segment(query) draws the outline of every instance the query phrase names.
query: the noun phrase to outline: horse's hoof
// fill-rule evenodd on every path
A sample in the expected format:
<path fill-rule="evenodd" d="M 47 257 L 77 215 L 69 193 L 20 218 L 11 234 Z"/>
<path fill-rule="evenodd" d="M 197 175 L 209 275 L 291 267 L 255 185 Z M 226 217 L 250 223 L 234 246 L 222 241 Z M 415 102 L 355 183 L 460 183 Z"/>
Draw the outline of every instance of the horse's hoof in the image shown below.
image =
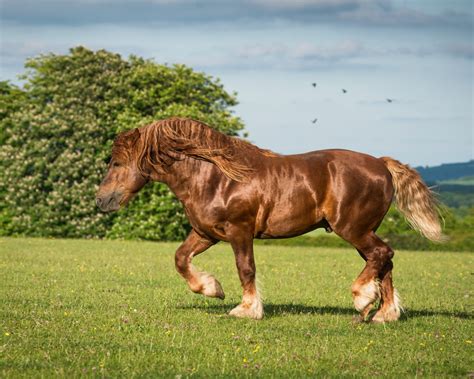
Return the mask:
<path fill-rule="evenodd" d="M 388 311 L 379 310 L 374 316 L 371 320 L 372 323 L 381 323 L 397 321 L 400 317 L 400 313 L 396 311 L 392 311 L 390 308 Z"/>
<path fill-rule="evenodd" d="M 241 304 L 236 307 L 229 312 L 229 315 L 234 317 L 241 318 L 248 318 L 257 320 L 261 320 L 263 317 L 263 307 L 261 303 L 259 304 L 243 305 Z"/>
<path fill-rule="evenodd" d="M 202 287 L 199 292 L 204 295 L 210 297 L 218 298 L 222 300 L 225 298 L 225 294 L 219 281 L 213 276 L 209 274 L 205 274 L 200 277 Z"/>
<path fill-rule="evenodd" d="M 385 303 L 382 308 L 378 310 L 374 316 L 371 321 L 375 323 L 380 323 L 397 321 L 400 317 L 401 313 L 403 309 L 400 298 L 396 289 L 394 289 L 394 294 L 392 303 Z"/>
<path fill-rule="evenodd" d="M 383 323 L 385 323 L 385 319 L 382 312 L 380 311 L 378 311 L 370 321 L 372 323 L 378 324 Z"/>
<path fill-rule="evenodd" d="M 357 324 L 366 323 L 366 320 L 360 315 L 354 315 L 352 318 L 352 322 L 353 324 Z"/>

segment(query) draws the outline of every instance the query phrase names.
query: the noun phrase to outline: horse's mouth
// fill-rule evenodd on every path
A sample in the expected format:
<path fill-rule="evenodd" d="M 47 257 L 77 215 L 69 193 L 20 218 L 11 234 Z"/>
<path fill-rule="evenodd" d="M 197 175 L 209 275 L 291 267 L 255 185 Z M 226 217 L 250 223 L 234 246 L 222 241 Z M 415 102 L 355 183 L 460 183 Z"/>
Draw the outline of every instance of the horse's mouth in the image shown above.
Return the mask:
<path fill-rule="evenodd" d="M 121 207 L 126 206 L 129 202 L 137 193 L 138 192 L 125 192 L 121 197 L 120 201 L 119 202 L 119 207 Z"/>
<path fill-rule="evenodd" d="M 131 199 L 138 193 L 136 192 L 125 191 L 123 192 L 114 192 L 108 195 L 97 196 L 96 201 L 97 206 L 104 212 L 108 213 L 113 212 L 118 210 L 122 207 L 126 206 Z"/>
<path fill-rule="evenodd" d="M 101 209 L 101 211 L 108 213 L 119 210 L 121 206 L 122 200 L 122 195 L 121 195 L 114 193 L 110 194 L 112 195 L 102 197 L 100 196 L 96 197 L 96 202 L 97 206 Z"/>

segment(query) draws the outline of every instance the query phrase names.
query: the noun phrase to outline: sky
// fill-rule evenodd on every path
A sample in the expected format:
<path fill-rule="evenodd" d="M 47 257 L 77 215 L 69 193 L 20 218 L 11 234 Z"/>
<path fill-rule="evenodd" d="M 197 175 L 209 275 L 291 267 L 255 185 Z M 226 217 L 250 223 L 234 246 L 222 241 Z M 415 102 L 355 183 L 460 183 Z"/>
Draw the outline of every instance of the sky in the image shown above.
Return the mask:
<path fill-rule="evenodd" d="M 153 59 L 158 63 L 182 63 L 220 79 L 228 92 L 236 92 L 240 104 L 233 110 L 244 122 L 251 142 L 280 153 L 289 154 L 329 148 L 345 148 L 379 156 L 390 156 L 414 166 L 469 161 L 474 157 L 473 94 L 473 1 L 467 0 L 205 0 L 1 0 L 0 55 L 1 79 L 19 83 L 17 76 L 24 71 L 23 65 L 26 58 L 49 52 L 64 54 L 72 47 L 82 45 L 92 49 L 105 49 L 127 56 L 131 54 Z"/>

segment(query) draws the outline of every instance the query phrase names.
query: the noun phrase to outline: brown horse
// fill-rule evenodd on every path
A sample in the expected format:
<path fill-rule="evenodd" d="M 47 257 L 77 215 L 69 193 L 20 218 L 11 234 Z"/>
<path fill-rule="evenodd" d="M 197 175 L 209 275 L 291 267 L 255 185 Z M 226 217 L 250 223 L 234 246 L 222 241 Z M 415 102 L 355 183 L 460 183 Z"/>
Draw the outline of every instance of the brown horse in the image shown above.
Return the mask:
<path fill-rule="evenodd" d="M 219 241 L 228 241 L 232 246 L 243 291 L 243 301 L 229 313 L 235 317 L 263 318 L 263 305 L 256 286 L 256 272 L 253 249 L 253 238 L 284 238 L 296 236 L 318 228 L 334 232 L 355 247 L 367 264 L 352 286 L 354 305 L 363 320 L 367 319 L 372 306 L 380 299 L 380 307 L 372 318 L 374 322 L 394 321 L 399 318 L 401 309 L 396 291 L 392 286 L 393 250 L 375 234 L 395 196 L 398 207 L 413 227 L 431 240 L 440 241 L 442 237 L 436 201 L 416 171 L 388 157 L 376 158 L 365 154 L 344 150 L 326 150 L 286 156 L 263 150 L 245 141 L 219 133 L 203 123 L 189 119 L 172 118 L 120 134 L 114 143 L 108 172 L 97 193 L 97 204 L 104 212 L 114 211 L 126 204 L 148 181 L 159 181 L 167 184 L 183 205 L 193 230 L 176 252 L 175 261 L 177 270 L 185 278 L 192 292 L 223 299 L 224 293 L 220 284 L 212 275 L 197 271 L 191 263 L 193 257 L 201 253 Z"/>

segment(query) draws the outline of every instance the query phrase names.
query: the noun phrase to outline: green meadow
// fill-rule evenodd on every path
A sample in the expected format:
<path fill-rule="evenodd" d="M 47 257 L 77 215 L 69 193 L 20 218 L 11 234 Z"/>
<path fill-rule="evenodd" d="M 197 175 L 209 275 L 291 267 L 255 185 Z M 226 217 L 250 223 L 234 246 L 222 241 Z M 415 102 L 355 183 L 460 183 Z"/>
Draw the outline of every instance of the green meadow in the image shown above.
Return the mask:
<path fill-rule="evenodd" d="M 394 282 L 402 297 L 406 311 L 399 322 L 381 325 L 355 323 L 350 291 L 351 284 L 363 267 L 363 261 L 353 249 L 256 245 L 257 270 L 265 300 L 265 318 L 261 321 L 234 319 L 225 314 L 240 301 L 241 291 L 230 246 L 220 243 L 194 260 L 196 266 L 215 275 L 222 284 L 227 296 L 225 300 L 210 299 L 191 293 L 174 268 L 174 253 L 178 243 L 2 238 L 0 242 L 0 377 L 12 378 L 61 377 L 162 377 L 175 378 L 198 377 L 359 377 L 363 376 L 392 377 L 464 377 L 474 375 L 474 355 L 474 255 L 470 253 L 397 251 L 394 260 Z"/>

